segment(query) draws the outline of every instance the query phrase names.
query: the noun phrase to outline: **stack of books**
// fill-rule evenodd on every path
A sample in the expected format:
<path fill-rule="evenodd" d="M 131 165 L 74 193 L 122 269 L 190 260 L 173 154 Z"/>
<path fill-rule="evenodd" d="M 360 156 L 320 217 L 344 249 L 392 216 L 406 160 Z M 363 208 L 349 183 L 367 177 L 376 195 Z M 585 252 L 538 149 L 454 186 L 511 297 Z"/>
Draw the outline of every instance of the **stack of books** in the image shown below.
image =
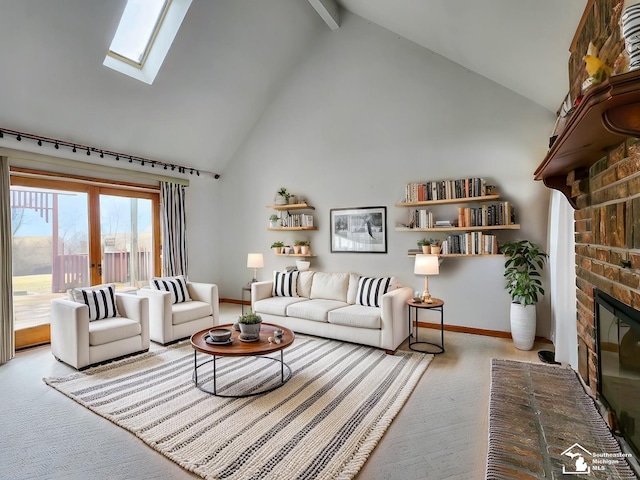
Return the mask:
<path fill-rule="evenodd" d="M 429 201 L 451 199 L 460 199 L 472 197 L 486 196 L 486 183 L 485 179 L 479 178 L 466 178 L 466 179 L 413 182 L 406 185 L 405 190 L 405 202 L 409 203 L 425 201 Z"/>

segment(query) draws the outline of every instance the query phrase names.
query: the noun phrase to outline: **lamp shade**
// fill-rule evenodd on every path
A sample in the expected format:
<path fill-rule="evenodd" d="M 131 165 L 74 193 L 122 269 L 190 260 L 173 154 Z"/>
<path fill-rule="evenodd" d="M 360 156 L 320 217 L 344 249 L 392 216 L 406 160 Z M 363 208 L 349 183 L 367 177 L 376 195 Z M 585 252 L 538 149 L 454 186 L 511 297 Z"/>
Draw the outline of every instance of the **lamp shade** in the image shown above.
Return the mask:
<path fill-rule="evenodd" d="M 420 275 L 439 275 L 439 259 L 437 255 L 418 254 L 415 256 L 414 273 Z"/>
<path fill-rule="evenodd" d="M 249 253 L 247 259 L 247 268 L 263 268 L 264 266 L 263 254 L 261 253 Z"/>

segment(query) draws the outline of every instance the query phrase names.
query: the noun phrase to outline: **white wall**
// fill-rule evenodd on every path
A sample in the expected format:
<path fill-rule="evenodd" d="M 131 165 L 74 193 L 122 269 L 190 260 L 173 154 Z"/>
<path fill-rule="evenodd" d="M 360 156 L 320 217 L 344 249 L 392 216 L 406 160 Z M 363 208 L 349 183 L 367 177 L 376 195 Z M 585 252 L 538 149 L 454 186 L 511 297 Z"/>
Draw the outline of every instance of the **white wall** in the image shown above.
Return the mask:
<path fill-rule="evenodd" d="M 200 274 L 196 258 L 211 254 L 218 255 L 220 271 L 211 275 L 219 280 L 221 297 L 240 298 L 240 289 L 253 275 L 245 266 L 247 252 L 264 252 L 265 268 L 258 273 L 259 279 L 269 279 L 271 271 L 294 263 L 291 258 L 273 256 L 268 248 L 274 240 L 310 239 L 315 257 L 311 268 L 328 271 L 350 271 L 372 275 L 396 275 L 417 291 L 423 288 L 423 278 L 413 275 L 413 259 L 406 254 L 424 234 L 395 232 L 396 223 L 406 219 L 406 210 L 393 205 L 402 199 L 405 184 L 410 181 L 481 176 L 496 184 L 506 200 L 513 201 L 522 230 L 502 233 L 502 240 L 526 238 L 545 245 L 549 192 L 531 177 L 543 157 L 555 116 L 529 100 L 354 15 L 345 12 L 340 30 L 323 32 L 273 100 L 219 181 L 221 213 L 213 227 L 203 222 L 190 226 L 192 276 Z M 509 298 L 504 290 L 502 257 L 445 259 L 439 276 L 429 281 L 432 294 L 445 300 L 445 323 L 470 327 L 509 331 Z M 387 205 L 388 254 L 330 254 L 329 216 L 330 208 Z M 316 232 L 267 232 L 269 205 L 278 189 L 283 186 L 293 193 L 304 195 L 315 208 Z M 548 301 L 539 305 L 538 334 L 549 336 Z M 198 204 L 195 209 L 211 219 L 210 208 Z M 190 201 L 196 203 L 210 196 L 208 192 Z M 201 237 L 204 231 L 213 238 L 210 243 Z"/>

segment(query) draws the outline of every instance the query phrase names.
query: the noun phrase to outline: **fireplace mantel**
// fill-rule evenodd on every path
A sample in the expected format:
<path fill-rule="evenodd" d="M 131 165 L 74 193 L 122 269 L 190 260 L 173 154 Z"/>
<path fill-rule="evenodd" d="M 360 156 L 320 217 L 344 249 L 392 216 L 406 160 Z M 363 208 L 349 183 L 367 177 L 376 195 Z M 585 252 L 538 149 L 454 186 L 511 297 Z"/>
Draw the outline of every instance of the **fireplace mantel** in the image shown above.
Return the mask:
<path fill-rule="evenodd" d="M 613 76 L 588 91 L 549 150 L 544 160 L 534 173 L 535 180 L 542 180 L 547 187 L 557 189 L 563 193 L 575 209 L 576 205 L 571 195 L 571 186 L 567 185 L 567 175 L 573 171 L 587 171 L 589 167 L 604 156 L 609 148 L 624 141 L 628 137 L 640 137 L 640 69 L 630 72 Z"/>

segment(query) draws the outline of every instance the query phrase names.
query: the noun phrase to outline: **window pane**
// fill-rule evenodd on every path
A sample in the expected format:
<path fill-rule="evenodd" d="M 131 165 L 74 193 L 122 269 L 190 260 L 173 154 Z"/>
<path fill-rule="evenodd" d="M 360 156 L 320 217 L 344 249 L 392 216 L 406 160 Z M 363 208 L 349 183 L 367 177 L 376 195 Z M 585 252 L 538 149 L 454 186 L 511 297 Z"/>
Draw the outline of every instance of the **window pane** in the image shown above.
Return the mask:
<path fill-rule="evenodd" d="M 109 50 L 138 64 L 142 64 L 143 59 L 152 39 L 157 26 L 168 0 L 128 0 L 115 35 Z"/>

